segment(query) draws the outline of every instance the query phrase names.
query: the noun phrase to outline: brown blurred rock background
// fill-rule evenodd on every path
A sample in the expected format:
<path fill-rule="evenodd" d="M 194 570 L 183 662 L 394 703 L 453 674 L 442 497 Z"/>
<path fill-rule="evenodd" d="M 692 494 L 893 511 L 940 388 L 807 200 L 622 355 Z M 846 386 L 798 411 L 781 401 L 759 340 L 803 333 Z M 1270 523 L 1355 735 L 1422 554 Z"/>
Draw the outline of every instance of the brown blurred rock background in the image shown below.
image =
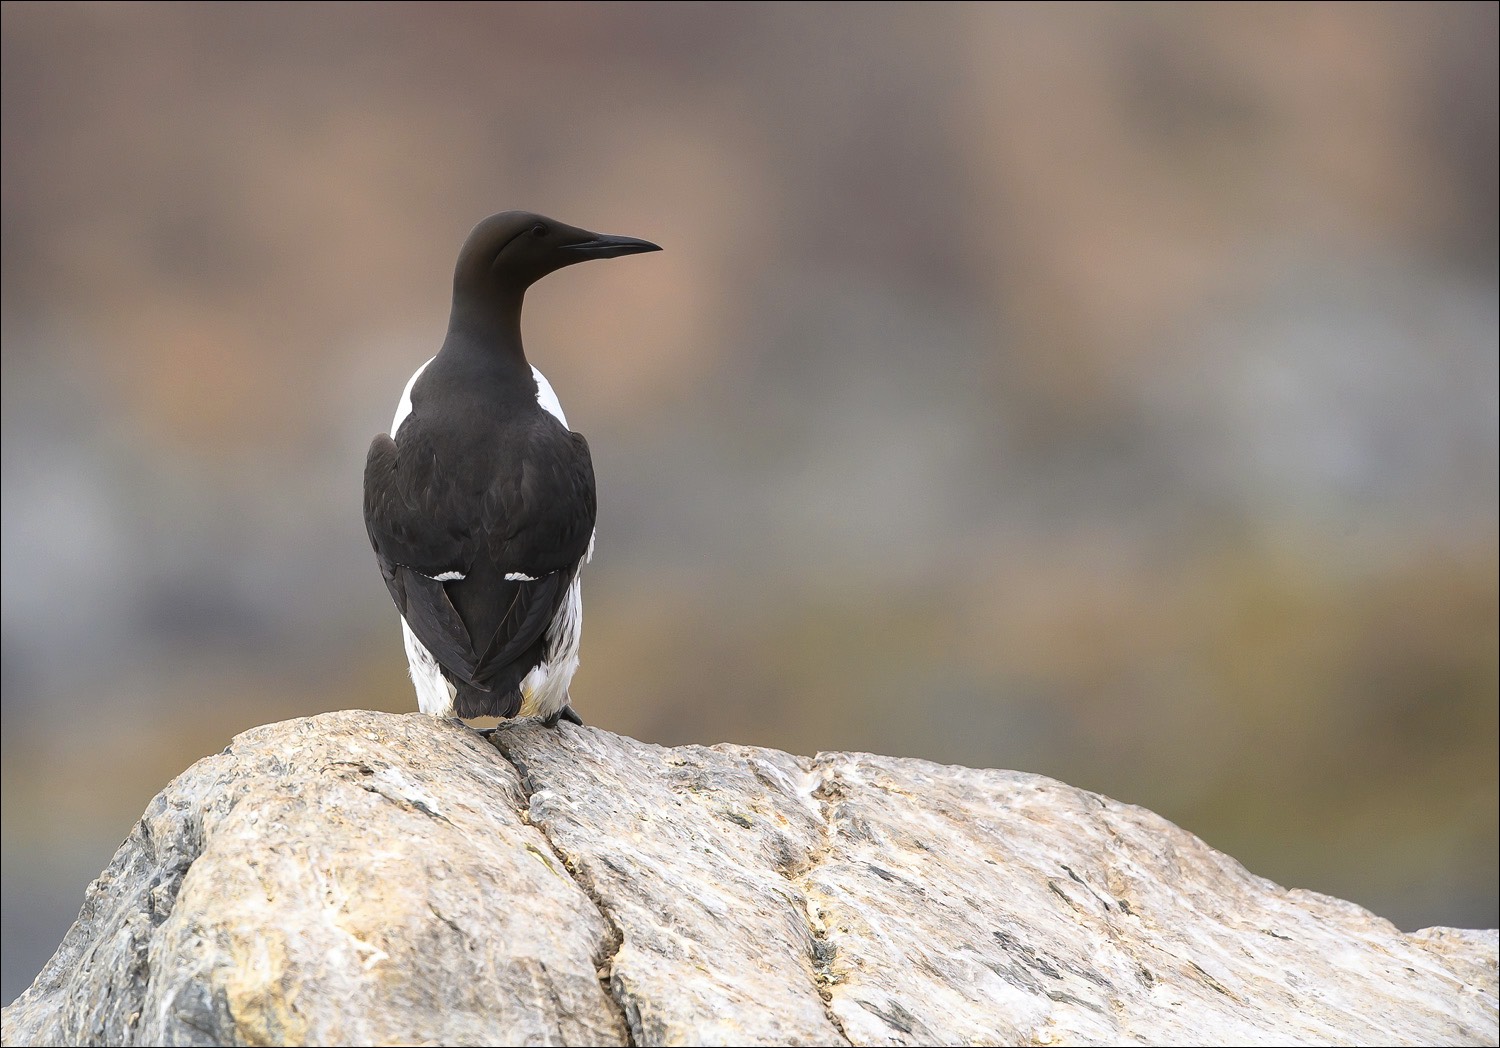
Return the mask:
<path fill-rule="evenodd" d="M 440 342 L 456 246 L 483 214 L 517 205 L 666 246 L 647 260 L 569 270 L 530 295 L 527 346 L 594 447 L 602 510 L 575 704 L 590 723 L 663 744 L 728 741 L 794 750 L 863 750 L 1046 774 L 1157 810 L 1270 878 L 1356 900 L 1404 927 L 1497 925 L 1497 325 L 1496 6 L 1487 4 L 1377 5 L 61 5 L 3 6 L 3 997 L 19 993 L 63 934 L 92 878 L 166 779 L 252 724 L 343 707 L 413 709 L 397 627 L 359 522 L 362 455 L 410 373 Z"/>

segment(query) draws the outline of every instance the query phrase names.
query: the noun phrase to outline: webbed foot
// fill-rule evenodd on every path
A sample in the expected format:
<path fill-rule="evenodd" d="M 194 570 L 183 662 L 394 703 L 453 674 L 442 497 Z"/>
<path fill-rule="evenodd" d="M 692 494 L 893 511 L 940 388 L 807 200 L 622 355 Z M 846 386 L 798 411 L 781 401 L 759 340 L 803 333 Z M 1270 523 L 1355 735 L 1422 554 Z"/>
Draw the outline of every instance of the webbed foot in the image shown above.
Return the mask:
<path fill-rule="evenodd" d="M 561 709 L 549 717 L 544 719 L 543 723 L 550 728 L 555 728 L 561 719 L 582 727 L 584 723 L 577 713 L 572 709 L 571 705 L 564 705 Z"/>

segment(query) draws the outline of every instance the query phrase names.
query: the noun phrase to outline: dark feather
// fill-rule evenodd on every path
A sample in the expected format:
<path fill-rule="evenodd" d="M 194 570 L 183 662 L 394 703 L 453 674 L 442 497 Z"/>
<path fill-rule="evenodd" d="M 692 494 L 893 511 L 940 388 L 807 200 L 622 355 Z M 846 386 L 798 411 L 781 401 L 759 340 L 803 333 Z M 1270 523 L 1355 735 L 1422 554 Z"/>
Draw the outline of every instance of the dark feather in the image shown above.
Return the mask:
<path fill-rule="evenodd" d="M 455 442 L 443 416 L 410 415 L 395 439 L 382 435 L 372 440 L 366 462 L 364 515 L 369 536 L 391 597 L 407 623 L 459 690 L 459 714 L 478 705 L 501 716 L 514 715 L 520 682 L 545 654 L 543 637 L 563 601 L 592 536 L 596 506 L 592 465 L 587 442 L 542 411 L 511 413 L 509 423 L 467 424 L 474 437 Z M 461 572 L 464 578 L 440 583 L 433 576 Z M 507 579 L 505 575 L 520 573 L 528 579 Z"/>

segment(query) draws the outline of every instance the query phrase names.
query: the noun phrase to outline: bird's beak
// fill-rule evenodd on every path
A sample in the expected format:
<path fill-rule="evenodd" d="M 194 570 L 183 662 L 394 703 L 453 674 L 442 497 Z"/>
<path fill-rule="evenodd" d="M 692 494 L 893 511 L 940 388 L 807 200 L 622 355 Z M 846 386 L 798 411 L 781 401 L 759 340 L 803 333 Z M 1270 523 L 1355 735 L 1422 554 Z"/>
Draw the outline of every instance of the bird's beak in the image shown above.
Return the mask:
<path fill-rule="evenodd" d="M 562 250 L 581 255 L 584 259 L 617 257 L 632 254 L 662 250 L 659 245 L 643 240 L 631 237 L 599 234 L 594 234 L 590 239 L 564 246 Z"/>

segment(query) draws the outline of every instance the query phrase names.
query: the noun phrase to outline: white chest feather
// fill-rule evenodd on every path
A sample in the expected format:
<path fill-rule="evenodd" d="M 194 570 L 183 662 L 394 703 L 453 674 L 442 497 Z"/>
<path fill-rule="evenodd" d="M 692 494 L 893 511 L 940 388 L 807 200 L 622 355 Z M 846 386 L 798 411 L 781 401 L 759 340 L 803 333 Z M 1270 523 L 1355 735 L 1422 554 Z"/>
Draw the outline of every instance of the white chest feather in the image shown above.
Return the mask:
<path fill-rule="evenodd" d="M 548 381 L 542 373 L 533 366 L 532 373 L 537 386 L 537 400 L 539 405 L 559 420 L 567 428 L 568 423 L 556 394 Z"/>
<path fill-rule="evenodd" d="M 402 423 L 412 410 L 412 391 L 416 382 L 423 372 L 432 362 L 434 358 L 430 358 L 415 371 L 406 384 L 401 395 L 393 420 L 390 431 L 391 437 L 395 437 Z"/>

